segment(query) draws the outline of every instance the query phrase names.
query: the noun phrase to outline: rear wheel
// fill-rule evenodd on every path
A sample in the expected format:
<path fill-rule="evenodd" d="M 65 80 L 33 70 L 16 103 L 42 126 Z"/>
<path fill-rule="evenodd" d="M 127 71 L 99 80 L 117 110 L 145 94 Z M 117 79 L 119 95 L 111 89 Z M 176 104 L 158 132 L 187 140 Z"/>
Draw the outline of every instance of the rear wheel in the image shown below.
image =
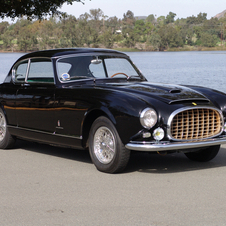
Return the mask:
<path fill-rule="evenodd" d="M 92 161 L 98 170 L 103 172 L 110 173 L 116 173 L 122 171 L 126 166 L 128 162 L 130 155 L 130 151 L 126 149 L 121 140 L 116 130 L 116 129 L 112 123 L 108 118 L 101 116 L 95 120 L 91 128 L 89 136 L 89 150 Z"/>
<path fill-rule="evenodd" d="M 185 153 L 186 156 L 191 160 L 201 162 L 206 162 L 212 160 L 218 153 L 220 149 L 220 145 L 215 145 L 217 146 L 211 146 L 205 149 L 199 150 L 201 151 L 193 152 Z"/>
<path fill-rule="evenodd" d="M 1 108 L 0 110 L 0 149 L 5 149 L 12 148 L 15 142 L 15 138 L 12 136 L 10 134 L 8 130 L 7 125 L 6 119 L 3 111 L 2 110 Z"/>

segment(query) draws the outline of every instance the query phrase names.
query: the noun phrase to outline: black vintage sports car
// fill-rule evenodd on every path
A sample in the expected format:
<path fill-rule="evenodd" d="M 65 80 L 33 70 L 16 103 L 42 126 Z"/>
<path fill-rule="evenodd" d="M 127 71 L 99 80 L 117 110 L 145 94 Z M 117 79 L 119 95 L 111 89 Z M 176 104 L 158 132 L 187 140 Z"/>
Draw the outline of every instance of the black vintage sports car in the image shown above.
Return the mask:
<path fill-rule="evenodd" d="M 4 82 L 0 87 L 0 149 L 12 148 L 16 138 L 25 139 L 60 146 L 82 149 L 89 148 L 91 159 L 98 170 L 110 173 L 120 172 L 127 166 L 131 150 L 153 152 L 161 154 L 179 152 L 183 152 L 189 159 L 197 161 L 209 161 L 217 155 L 221 144 L 226 143 L 226 94 L 211 89 L 195 86 L 184 86 L 152 83 L 148 82 L 126 54 L 111 50 L 79 48 L 60 49 L 34 52 L 23 56 L 15 62 Z"/>

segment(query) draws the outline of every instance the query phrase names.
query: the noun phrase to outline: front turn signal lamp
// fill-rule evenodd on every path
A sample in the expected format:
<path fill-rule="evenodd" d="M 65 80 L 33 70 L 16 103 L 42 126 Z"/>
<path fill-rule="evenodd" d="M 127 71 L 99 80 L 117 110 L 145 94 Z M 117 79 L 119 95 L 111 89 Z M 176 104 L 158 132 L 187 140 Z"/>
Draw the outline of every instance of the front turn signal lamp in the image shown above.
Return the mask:
<path fill-rule="evenodd" d="M 157 141 L 159 141 L 163 139 L 165 135 L 165 134 L 163 129 L 159 127 L 160 128 L 155 129 L 153 133 L 153 138 Z"/>

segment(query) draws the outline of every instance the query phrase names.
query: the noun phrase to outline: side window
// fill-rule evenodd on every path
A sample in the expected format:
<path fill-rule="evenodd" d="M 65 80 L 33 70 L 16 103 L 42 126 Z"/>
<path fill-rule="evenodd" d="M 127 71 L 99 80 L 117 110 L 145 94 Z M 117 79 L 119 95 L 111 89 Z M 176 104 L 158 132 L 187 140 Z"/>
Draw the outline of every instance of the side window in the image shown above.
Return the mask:
<path fill-rule="evenodd" d="M 59 59 L 57 62 L 57 67 L 58 77 L 61 82 L 66 82 L 76 80 L 92 78 L 94 77 L 89 67 L 93 58 L 93 56 L 79 56 L 75 57 L 70 57 Z"/>
<path fill-rule="evenodd" d="M 31 59 L 28 76 L 27 78 L 27 82 L 32 83 L 54 83 L 54 76 L 52 63 L 50 59 L 39 58 L 37 59 Z"/>
<path fill-rule="evenodd" d="M 65 81 L 69 79 L 70 79 L 70 75 L 69 72 L 72 66 L 73 65 L 69 62 L 59 61 L 57 65 L 58 67 L 58 77 L 60 74 L 60 79 L 61 81 Z"/>
<path fill-rule="evenodd" d="M 70 63 L 64 62 L 58 62 L 58 72 L 61 76 L 63 73 L 69 73 L 70 68 L 71 70 L 72 65 Z"/>
<path fill-rule="evenodd" d="M 28 60 L 21 62 L 14 67 L 13 70 L 13 80 L 16 82 L 24 82 L 25 80 L 27 70 L 28 64 Z"/>

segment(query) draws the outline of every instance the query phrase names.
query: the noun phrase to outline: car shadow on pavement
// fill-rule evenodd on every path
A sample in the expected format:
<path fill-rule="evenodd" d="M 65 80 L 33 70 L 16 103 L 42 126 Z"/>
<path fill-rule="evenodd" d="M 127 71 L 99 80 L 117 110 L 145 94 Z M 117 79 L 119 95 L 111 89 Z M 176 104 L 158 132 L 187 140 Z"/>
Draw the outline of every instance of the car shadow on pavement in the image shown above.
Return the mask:
<path fill-rule="evenodd" d="M 163 156 L 156 154 L 143 153 L 137 152 L 132 153 L 127 167 L 125 171 L 126 173 L 137 171 L 143 173 L 153 173 L 157 174 L 176 173 L 190 171 L 206 169 L 221 167 L 225 167 L 226 165 L 226 146 L 220 148 L 220 150 L 218 154 L 215 158 L 208 162 L 197 162 L 189 160 L 183 153 L 176 153 L 170 154 Z"/>
<path fill-rule="evenodd" d="M 207 169 L 221 167 L 226 167 L 226 145 L 221 147 L 221 148 L 217 156 L 212 160 L 208 162 L 195 162 L 190 160 L 182 153 L 177 153 L 165 155 L 152 154 L 145 152 L 131 152 L 131 156 L 126 169 L 121 173 L 129 173 L 134 172 L 147 173 L 158 174 L 175 173 Z M 42 154 L 55 156 L 68 159 L 85 163 L 92 164 L 91 158 L 90 158 L 88 150 L 78 150 L 67 148 L 57 147 L 38 143 L 25 141 L 21 140 L 17 140 L 15 148 L 20 148 L 27 151 L 30 151 Z"/>
<path fill-rule="evenodd" d="M 89 155 L 89 151 L 87 150 L 77 150 L 69 148 L 65 148 L 43 144 L 38 143 L 34 142 L 25 141 L 21 140 L 17 140 L 16 145 L 15 143 L 15 148 L 20 148 L 27 151 L 30 151 L 47 155 L 50 155 L 68 159 L 76 161 L 78 161 L 86 163 L 92 163 L 91 159 Z"/>

